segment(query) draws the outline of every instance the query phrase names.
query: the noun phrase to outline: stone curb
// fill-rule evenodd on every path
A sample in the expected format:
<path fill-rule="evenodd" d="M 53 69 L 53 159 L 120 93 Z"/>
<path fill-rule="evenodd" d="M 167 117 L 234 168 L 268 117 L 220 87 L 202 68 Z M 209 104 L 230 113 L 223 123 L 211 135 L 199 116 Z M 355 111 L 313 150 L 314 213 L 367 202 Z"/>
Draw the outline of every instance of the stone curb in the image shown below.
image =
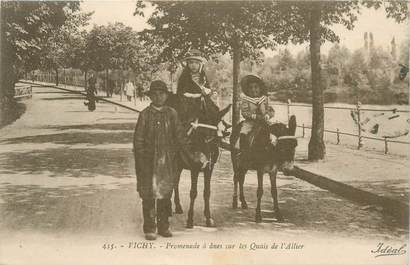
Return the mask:
<path fill-rule="evenodd" d="M 378 195 L 370 192 L 359 189 L 345 183 L 339 182 L 312 172 L 308 171 L 295 165 L 293 175 L 298 178 L 308 182 L 316 186 L 330 191 L 336 194 L 359 203 L 371 205 L 375 205 L 383 207 L 383 211 L 392 215 L 395 216 L 400 223 L 405 226 L 409 226 L 409 205 L 405 203 L 383 196 Z"/>

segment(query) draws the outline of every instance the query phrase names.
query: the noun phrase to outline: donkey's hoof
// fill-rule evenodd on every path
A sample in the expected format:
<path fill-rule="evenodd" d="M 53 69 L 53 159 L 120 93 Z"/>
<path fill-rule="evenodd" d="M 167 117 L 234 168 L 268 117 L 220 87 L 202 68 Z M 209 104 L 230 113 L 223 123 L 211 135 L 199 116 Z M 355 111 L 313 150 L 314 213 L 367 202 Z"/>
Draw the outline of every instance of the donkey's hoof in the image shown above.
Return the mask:
<path fill-rule="evenodd" d="M 247 205 L 246 201 L 242 201 L 241 204 L 242 209 L 248 209 L 248 205 Z"/>
<path fill-rule="evenodd" d="M 191 229 L 194 227 L 193 220 L 188 220 L 186 226 L 186 228 Z"/>
<path fill-rule="evenodd" d="M 209 227 L 215 227 L 215 223 L 213 219 L 211 218 L 207 218 L 206 221 L 206 226 Z"/>
<path fill-rule="evenodd" d="M 181 205 L 176 205 L 175 209 L 175 213 L 178 214 L 182 214 L 183 213 L 183 209 L 182 209 Z"/>
<path fill-rule="evenodd" d="M 257 214 L 255 217 L 255 222 L 257 223 L 261 223 L 262 221 L 262 216 Z"/>

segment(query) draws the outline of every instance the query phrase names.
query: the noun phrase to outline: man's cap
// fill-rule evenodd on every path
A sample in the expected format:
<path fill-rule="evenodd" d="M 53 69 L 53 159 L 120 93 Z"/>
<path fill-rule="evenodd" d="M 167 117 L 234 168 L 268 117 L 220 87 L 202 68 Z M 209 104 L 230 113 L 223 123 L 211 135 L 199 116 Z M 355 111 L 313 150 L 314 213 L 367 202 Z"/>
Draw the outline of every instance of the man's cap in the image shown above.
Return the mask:
<path fill-rule="evenodd" d="M 147 95 L 150 95 L 152 92 L 157 91 L 162 91 L 167 93 L 171 93 L 168 90 L 167 86 L 163 81 L 159 80 L 154 80 L 156 81 L 151 82 L 150 86 L 149 91 L 146 92 Z"/>

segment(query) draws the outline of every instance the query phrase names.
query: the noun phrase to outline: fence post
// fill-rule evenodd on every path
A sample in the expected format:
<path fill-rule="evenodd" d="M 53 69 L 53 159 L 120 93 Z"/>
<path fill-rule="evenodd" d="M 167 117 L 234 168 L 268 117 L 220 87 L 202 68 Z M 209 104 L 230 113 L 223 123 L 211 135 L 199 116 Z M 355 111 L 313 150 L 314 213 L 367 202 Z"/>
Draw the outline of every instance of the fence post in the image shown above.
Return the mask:
<path fill-rule="evenodd" d="M 388 142 L 387 137 L 384 137 L 385 147 L 385 152 L 383 153 L 387 154 L 388 152 Z"/>
<path fill-rule="evenodd" d="M 287 120 L 289 123 L 290 115 L 290 109 L 291 101 L 289 98 L 287 101 Z"/>
<path fill-rule="evenodd" d="M 361 103 L 359 100 L 357 103 L 357 111 L 358 127 L 358 148 L 356 149 L 360 149 L 363 145 L 363 141 L 361 133 L 361 124 L 360 113 Z"/>
<path fill-rule="evenodd" d="M 340 132 L 338 127 L 337 129 L 337 145 L 341 144 L 340 143 Z"/>
<path fill-rule="evenodd" d="M 305 136 L 305 126 L 303 122 L 302 127 L 302 138 L 306 137 Z"/>

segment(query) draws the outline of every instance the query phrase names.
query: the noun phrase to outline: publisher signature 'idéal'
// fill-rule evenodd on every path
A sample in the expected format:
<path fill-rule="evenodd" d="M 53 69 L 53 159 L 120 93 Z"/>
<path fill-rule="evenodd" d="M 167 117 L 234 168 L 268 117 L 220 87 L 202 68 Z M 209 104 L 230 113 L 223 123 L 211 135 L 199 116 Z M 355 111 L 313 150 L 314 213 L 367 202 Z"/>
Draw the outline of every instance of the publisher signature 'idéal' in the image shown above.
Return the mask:
<path fill-rule="evenodd" d="M 394 247 L 383 243 L 379 243 L 376 248 L 375 250 L 371 250 L 371 253 L 375 254 L 375 257 L 388 256 L 404 255 L 407 251 L 407 244 L 404 244 L 399 247 Z"/>

